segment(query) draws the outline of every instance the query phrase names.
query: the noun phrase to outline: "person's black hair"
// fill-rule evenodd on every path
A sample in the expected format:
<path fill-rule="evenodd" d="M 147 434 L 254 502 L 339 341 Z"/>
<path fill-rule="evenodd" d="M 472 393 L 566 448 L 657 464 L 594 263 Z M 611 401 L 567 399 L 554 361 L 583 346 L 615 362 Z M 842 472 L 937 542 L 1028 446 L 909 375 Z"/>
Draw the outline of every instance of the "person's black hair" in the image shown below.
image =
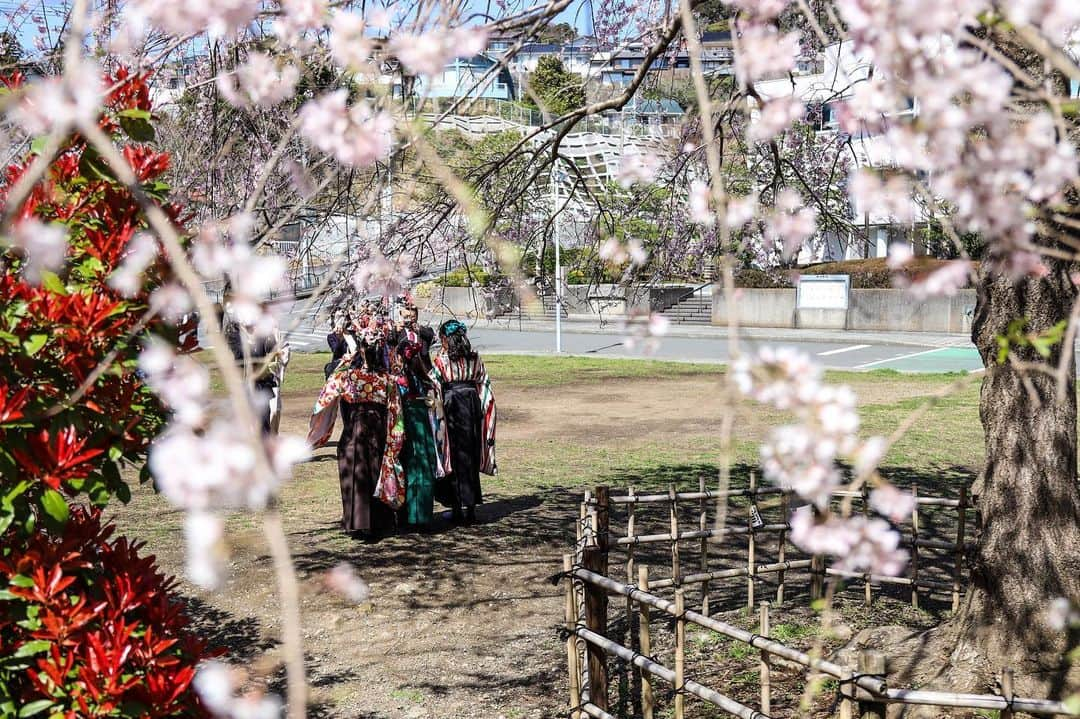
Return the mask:
<path fill-rule="evenodd" d="M 369 344 L 365 340 L 360 340 L 357 353 L 353 361 L 353 367 L 365 367 L 372 372 L 383 372 L 387 371 L 383 349 L 379 343 Z"/>
<path fill-rule="evenodd" d="M 421 348 L 410 357 L 406 357 L 405 350 L 409 343 L 406 339 L 398 344 L 397 351 L 402 360 L 402 366 L 405 377 L 412 389 L 420 394 L 425 394 L 433 386 L 430 374 L 432 367 L 430 358 L 422 343 L 418 343 Z"/>
<path fill-rule="evenodd" d="M 445 336 L 448 356 L 452 359 L 460 359 L 464 358 L 471 359 L 475 359 L 477 354 L 472 348 L 469 339 L 465 333 L 455 333 Z"/>

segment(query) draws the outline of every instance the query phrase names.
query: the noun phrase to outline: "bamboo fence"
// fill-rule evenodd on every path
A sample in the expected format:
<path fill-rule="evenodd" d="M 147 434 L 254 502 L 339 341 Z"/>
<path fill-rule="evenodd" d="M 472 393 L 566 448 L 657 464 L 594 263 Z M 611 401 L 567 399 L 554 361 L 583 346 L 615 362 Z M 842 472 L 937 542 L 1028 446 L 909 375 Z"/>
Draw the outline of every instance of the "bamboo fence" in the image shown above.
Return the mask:
<path fill-rule="evenodd" d="M 564 556 L 565 618 L 572 718 L 628 716 L 625 705 L 612 715 L 607 657 L 635 668 L 632 715 L 655 719 L 658 680 L 674 689 L 673 718 L 684 719 L 688 698 L 699 699 L 741 719 L 769 719 L 774 709 L 772 673 L 774 657 L 805 667 L 807 671 L 840 682 L 839 717 L 885 718 L 887 704 L 905 704 L 1002 712 L 1075 716 L 1063 702 L 1013 696 L 1011 670 L 1003 668 L 999 694 L 960 694 L 889 687 L 885 679 L 885 655 L 870 651 L 861 651 L 853 668 L 794 649 L 770 638 L 771 601 L 755 601 L 762 576 L 775 576 L 777 604 L 791 598 L 787 583 L 792 574 L 810 575 L 811 597 L 820 597 L 826 577 L 861 579 L 866 603 L 872 602 L 872 586 L 891 583 L 909 587 L 912 605 L 919 607 L 920 593 L 938 591 L 951 595 L 953 608 L 958 607 L 962 591 L 967 515 L 972 509 L 963 490 L 957 499 L 926 496 L 913 487 L 916 500 L 906 533 L 912 560 L 907 577 L 889 577 L 848 572 L 827 565 L 824 557 L 802 557 L 796 548 L 787 546 L 787 521 L 766 521 L 758 504 L 762 498 L 775 497 L 778 501 L 766 510 L 787 517 L 790 498 L 778 489 L 758 486 L 753 479 L 746 490 L 708 491 L 700 479 L 697 491 L 677 492 L 673 485 L 666 493 L 612 495 L 606 486 L 587 492 L 578 516 L 575 552 Z M 752 707 L 688 677 L 686 625 L 702 627 L 758 650 L 759 707 Z M 758 630 L 753 633 L 710 616 L 714 590 L 745 576 L 748 607 L 758 609 Z M 675 620 L 673 666 L 664 665 L 654 654 L 650 626 L 659 616 Z M 955 510 L 954 542 L 935 539 L 921 531 L 927 506 Z M 718 539 L 746 536 L 746 555 L 733 567 L 710 569 L 710 559 L 718 559 Z M 667 545 L 670 576 L 653 579 L 638 550 L 651 545 Z M 922 570 L 927 558 L 922 550 L 945 553 L 952 560 L 951 583 L 930 579 Z M 712 527 L 707 508 L 737 497 L 749 498 L 745 521 L 736 522 L 732 506 L 722 507 L 729 526 Z M 667 532 L 642 534 L 642 507 L 667 508 Z M 612 596 L 626 612 L 623 641 L 608 629 L 608 600 Z M 612 552 L 625 552 L 625 581 L 608 577 Z M 691 573 L 679 546 L 697 544 L 700 561 Z M 776 537 L 775 561 L 758 562 L 765 539 Z M 841 493 L 840 500 L 862 500 L 856 511 L 868 512 L 866 492 Z M 700 587 L 700 612 L 688 608 L 687 589 Z M 625 512 L 625 534 L 612 532 L 612 514 Z M 696 515 L 692 529 L 686 529 L 679 507 L 691 507 Z M 657 590 L 674 589 L 674 598 L 660 597 Z"/>
<path fill-rule="evenodd" d="M 789 595 L 788 580 L 809 574 L 811 600 L 821 597 L 826 577 L 861 581 L 865 605 L 871 606 L 875 586 L 894 585 L 906 587 L 912 607 L 920 607 L 920 595 L 935 594 L 950 597 L 952 611 L 958 611 L 965 583 L 964 561 L 971 544 L 967 534 L 968 514 L 975 511 L 963 487 L 956 499 L 923 495 L 915 485 L 911 488 L 915 501 L 901 543 L 911 553 L 905 577 L 853 572 L 828 564 L 824 556 L 807 556 L 790 544 L 787 518 L 791 497 L 777 487 L 758 487 L 753 473 L 748 488 L 724 491 L 705 490 L 703 477 L 697 491 L 677 492 L 673 484 L 666 493 L 638 494 L 631 488 L 625 494 L 613 495 L 607 487 L 599 487 L 584 496 L 577 533 L 578 551 L 600 538 L 623 556 L 627 581 L 634 582 L 639 549 L 648 545 L 667 545 L 670 556 L 670 575 L 650 581 L 654 590 L 700 585 L 700 603 L 702 614 L 710 614 L 710 582 L 738 577 L 746 577 L 746 606 L 754 609 L 761 580 L 771 577 L 775 587 L 775 603 L 782 604 Z M 923 531 L 926 508 L 954 512 L 949 539 L 936 538 Z M 745 555 L 728 561 L 737 565 L 710 569 L 710 560 L 723 560 L 716 545 L 729 537 L 746 537 Z M 644 532 L 640 507 L 667 506 L 666 532 Z M 736 497 L 749 498 L 745 522 L 735 520 L 735 507 L 727 506 L 725 524 L 709 518 L 709 506 L 714 506 L 719 517 L 718 502 L 727 502 Z M 850 500 L 863 514 L 869 514 L 869 500 L 866 491 L 856 492 L 841 491 L 835 494 L 839 501 Z M 696 544 L 699 561 L 694 572 L 684 560 L 684 549 Z M 775 517 L 765 520 L 758 503 L 772 497 Z M 612 519 L 619 513 L 625 515 L 625 534 L 612 530 Z M 685 508 L 692 508 L 696 515 L 693 528 L 686 528 Z M 932 560 L 937 570 L 934 575 L 924 570 Z M 774 561 L 760 561 L 767 551 Z"/>

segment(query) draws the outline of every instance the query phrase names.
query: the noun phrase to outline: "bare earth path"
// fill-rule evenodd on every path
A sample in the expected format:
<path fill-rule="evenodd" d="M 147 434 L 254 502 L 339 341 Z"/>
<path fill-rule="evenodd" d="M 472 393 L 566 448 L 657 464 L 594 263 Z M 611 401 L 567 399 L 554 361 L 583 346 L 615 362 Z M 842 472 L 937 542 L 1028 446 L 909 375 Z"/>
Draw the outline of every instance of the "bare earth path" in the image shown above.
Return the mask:
<path fill-rule="evenodd" d="M 698 473 L 712 471 L 721 407 L 713 373 L 597 380 L 561 378 L 555 383 L 520 382 L 494 373 L 499 411 L 499 478 L 485 478 L 486 500 L 477 527 L 455 527 L 439 517 L 429 532 L 399 533 L 372 545 L 353 541 L 339 531 L 340 503 L 333 445 L 319 450 L 282 492 L 282 512 L 302 584 L 302 611 L 314 716 L 350 718 L 431 717 L 544 718 L 562 716 L 566 701 L 565 654 L 556 630 L 562 614 L 562 593 L 546 579 L 561 568 L 561 554 L 569 548 L 581 489 L 604 481 L 621 487 L 644 476 L 697 482 Z M 255 517 L 236 515 L 228 523 L 233 554 L 229 581 L 220 593 L 203 593 L 183 583 L 199 626 L 238 659 L 253 664 L 273 689 L 282 689 L 277 641 L 280 631 L 274 578 Z M 146 486 L 135 491 L 130 506 L 110 508 L 123 532 L 145 540 L 167 573 L 183 573 L 182 517 Z M 294 369 L 286 386 L 282 431 L 304 435 L 322 362 L 312 360 Z M 372 605 L 356 608 L 322 589 L 322 573 L 342 561 L 351 562 L 372 587 Z M 740 456 L 753 456 L 753 442 L 776 417 L 748 409 L 739 415 Z M 911 388 L 886 381 L 876 386 L 871 401 L 882 404 L 911 394 Z"/>

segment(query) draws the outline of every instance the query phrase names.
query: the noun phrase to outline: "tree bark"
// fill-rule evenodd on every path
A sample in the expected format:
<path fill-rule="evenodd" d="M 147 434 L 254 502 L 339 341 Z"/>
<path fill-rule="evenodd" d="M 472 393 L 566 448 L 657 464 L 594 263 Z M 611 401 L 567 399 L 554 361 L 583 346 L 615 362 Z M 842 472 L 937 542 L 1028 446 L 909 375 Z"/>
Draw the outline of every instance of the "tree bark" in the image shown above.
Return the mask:
<path fill-rule="evenodd" d="M 998 336 L 1006 334 L 1010 321 L 1026 317 L 1028 332 L 1039 332 L 1067 319 L 1078 294 L 1067 263 L 1048 261 L 1049 275 L 1018 281 L 984 270 L 979 285 L 972 337 L 986 368 L 980 396 L 980 416 L 985 435 L 986 466 L 972 488 L 984 524 L 970 560 L 971 584 L 965 605 L 952 623 L 957 641 L 954 659 L 974 649 L 992 674 L 1009 665 L 1054 693 L 1062 692 L 1068 670 L 1062 653 L 1068 650 L 1066 633 L 1049 625 L 1045 610 L 1059 596 L 1080 604 L 1080 485 L 1077 480 L 1077 403 L 1075 383 L 1075 360 L 1070 350 L 1064 396 L 1058 396 L 1056 378 L 1042 372 L 1018 369 L 1012 362 L 997 364 Z M 1046 360 L 1029 348 L 1013 350 L 1017 359 L 1055 369 L 1065 348 L 1059 345 Z"/>

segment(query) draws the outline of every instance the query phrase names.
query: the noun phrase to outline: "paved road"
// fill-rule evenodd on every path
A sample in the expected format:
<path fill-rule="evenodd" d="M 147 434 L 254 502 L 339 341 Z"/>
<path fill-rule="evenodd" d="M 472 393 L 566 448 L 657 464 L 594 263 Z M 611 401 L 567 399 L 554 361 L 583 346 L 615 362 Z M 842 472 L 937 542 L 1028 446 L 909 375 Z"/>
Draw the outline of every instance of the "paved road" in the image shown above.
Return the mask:
<path fill-rule="evenodd" d="M 793 346 L 814 357 L 825 367 L 840 369 L 889 369 L 912 372 L 966 372 L 982 370 L 982 364 L 973 346 L 963 338 L 927 337 L 925 345 L 918 345 L 919 339 L 905 338 L 903 342 L 891 341 L 886 333 L 877 338 L 861 334 L 850 340 L 841 332 L 828 333 L 812 332 L 813 339 L 804 339 L 789 331 L 778 337 L 752 337 L 744 340 L 745 346 L 778 345 Z M 483 353 L 554 354 L 554 334 L 552 330 L 487 327 L 477 326 L 469 331 L 473 344 Z M 710 336 L 669 336 L 663 338 L 653 357 L 658 359 L 722 363 L 728 360 L 727 341 L 719 331 Z M 642 351 L 627 350 L 620 333 L 597 333 L 576 323 L 566 323 L 563 335 L 563 350 L 571 354 L 610 357 L 642 357 Z M 328 325 L 312 311 L 304 314 L 298 304 L 289 312 L 288 322 L 297 324 L 288 336 L 294 351 L 325 351 Z"/>

